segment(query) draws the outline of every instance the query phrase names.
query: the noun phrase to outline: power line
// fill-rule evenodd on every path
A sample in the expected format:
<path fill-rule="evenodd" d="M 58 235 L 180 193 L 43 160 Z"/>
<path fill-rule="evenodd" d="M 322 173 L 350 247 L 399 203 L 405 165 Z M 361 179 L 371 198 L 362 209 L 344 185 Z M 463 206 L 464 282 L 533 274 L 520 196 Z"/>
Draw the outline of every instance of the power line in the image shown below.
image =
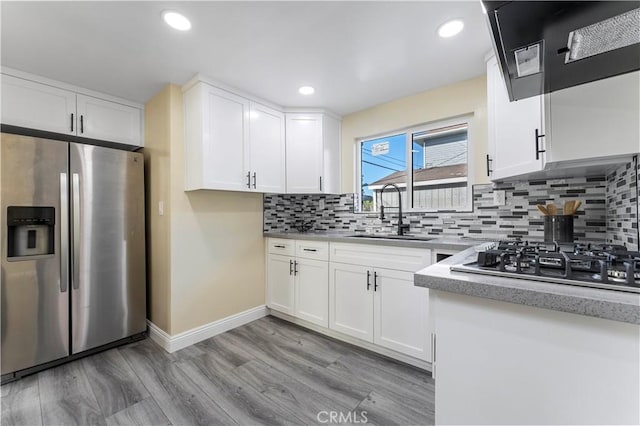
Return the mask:
<path fill-rule="evenodd" d="M 378 164 L 364 160 L 362 160 L 362 162 L 367 164 L 374 165 L 374 166 L 390 170 L 397 172 L 401 172 L 404 170 L 393 169 L 393 168 Z"/>
<path fill-rule="evenodd" d="M 390 156 L 385 155 L 384 157 L 380 157 L 379 159 L 391 162 L 394 161 L 399 163 L 401 163 L 397 165 L 400 165 L 404 166 L 405 160 Z M 367 155 L 373 156 L 371 149 L 366 148 L 362 148 L 363 153 Z M 380 156 L 375 156 L 375 157 L 379 157 Z"/>

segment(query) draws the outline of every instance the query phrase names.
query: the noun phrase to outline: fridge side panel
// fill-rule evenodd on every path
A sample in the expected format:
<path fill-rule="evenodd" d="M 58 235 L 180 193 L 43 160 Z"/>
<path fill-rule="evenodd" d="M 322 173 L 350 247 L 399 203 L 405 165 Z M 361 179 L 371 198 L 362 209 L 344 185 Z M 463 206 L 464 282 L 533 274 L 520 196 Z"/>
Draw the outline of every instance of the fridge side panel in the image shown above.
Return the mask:
<path fill-rule="evenodd" d="M 71 228 L 72 335 L 72 353 L 76 353 L 142 332 L 146 330 L 146 291 L 143 158 L 142 154 L 86 145 L 70 144 Z"/>
<path fill-rule="evenodd" d="M 1 284 L 1 369 L 3 375 L 65 357 L 69 354 L 69 297 L 67 277 L 68 264 L 67 241 L 68 214 L 67 192 L 68 146 L 66 142 L 52 141 L 3 133 L 0 140 L 1 158 L 1 204 L 0 208 L 1 262 L 0 280 Z"/>

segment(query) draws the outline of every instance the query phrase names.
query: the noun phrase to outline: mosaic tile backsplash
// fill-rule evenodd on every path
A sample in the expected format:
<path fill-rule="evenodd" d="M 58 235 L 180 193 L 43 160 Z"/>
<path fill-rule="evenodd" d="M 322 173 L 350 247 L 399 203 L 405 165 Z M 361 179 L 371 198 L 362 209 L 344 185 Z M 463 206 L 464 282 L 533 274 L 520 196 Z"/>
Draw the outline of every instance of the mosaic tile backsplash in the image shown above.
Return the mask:
<path fill-rule="evenodd" d="M 638 250 L 638 211 L 639 207 L 638 186 L 639 168 L 637 159 L 623 166 L 608 176 L 526 181 L 473 186 L 474 212 L 463 212 L 405 213 L 405 222 L 410 223 L 411 233 L 447 237 L 470 237 L 495 239 L 516 238 L 542 240 L 544 236 L 543 218 L 535 205 L 553 203 L 560 206 L 567 200 L 578 199 L 582 204 L 575 216 L 574 235 L 577 241 L 624 243 L 630 249 Z M 377 214 L 354 213 L 354 194 L 322 195 L 264 194 L 264 228 L 266 232 L 294 231 L 304 222 L 313 231 L 336 231 L 395 232 L 398 214 L 388 214 L 386 220 L 380 221 Z M 506 206 L 494 206 L 493 199 L 493 190 L 506 190 Z"/>
<path fill-rule="evenodd" d="M 638 242 L 639 236 L 640 188 L 640 165 L 637 157 L 632 162 L 620 167 L 612 173 L 607 176 L 607 203 L 606 222 L 607 226 L 606 231 L 607 241 L 611 243 L 624 244 L 631 250 L 637 251 L 640 247 Z"/>

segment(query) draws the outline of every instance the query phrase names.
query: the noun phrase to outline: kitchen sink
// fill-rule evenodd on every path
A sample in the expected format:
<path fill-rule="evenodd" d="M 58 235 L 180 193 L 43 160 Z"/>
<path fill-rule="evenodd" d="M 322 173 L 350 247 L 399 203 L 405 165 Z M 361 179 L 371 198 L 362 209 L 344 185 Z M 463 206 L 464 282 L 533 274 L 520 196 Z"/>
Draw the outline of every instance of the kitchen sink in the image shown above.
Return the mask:
<path fill-rule="evenodd" d="M 377 239 L 396 240 L 419 241 L 429 241 L 435 239 L 432 237 L 426 237 L 411 235 L 384 234 L 357 234 L 353 235 L 349 235 L 348 237 L 353 238 L 362 238 Z"/>

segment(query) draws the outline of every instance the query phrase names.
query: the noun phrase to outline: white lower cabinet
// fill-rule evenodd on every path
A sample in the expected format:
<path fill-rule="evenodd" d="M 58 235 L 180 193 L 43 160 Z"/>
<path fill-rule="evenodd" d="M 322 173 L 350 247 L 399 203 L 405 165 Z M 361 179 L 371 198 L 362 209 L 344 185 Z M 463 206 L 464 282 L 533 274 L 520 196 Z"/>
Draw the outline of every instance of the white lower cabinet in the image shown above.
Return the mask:
<path fill-rule="evenodd" d="M 373 269 L 365 266 L 336 263 L 331 262 L 329 270 L 329 327 L 334 330 L 373 343 L 373 291 L 371 291 Z"/>
<path fill-rule="evenodd" d="M 269 239 L 267 243 L 267 307 L 324 327 L 328 327 L 328 242 L 320 242 L 300 241 L 277 239 Z"/>
<path fill-rule="evenodd" d="M 374 343 L 420 359 L 430 361 L 430 343 L 427 318 L 429 289 L 414 286 L 413 273 L 408 272 L 383 269 L 374 269 L 376 282 L 374 293 Z"/>
<path fill-rule="evenodd" d="M 332 242 L 267 238 L 267 289 L 266 303 L 269 308 L 304 321 L 333 331 L 381 347 L 381 352 L 392 356 L 396 353 L 406 355 L 421 361 L 431 362 L 431 347 L 428 319 L 429 289 L 413 286 L 413 272 L 431 264 L 431 250 Z"/>
<path fill-rule="evenodd" d="M 295 303 L 294 316 L 324 327 L 328 327 L 328 287 L 327 283 L 328 273 L 328 262 L 324 261 L 300 258 L 296 258 L 294 268 L 295 270 L 294 275 Z"/>
<path fill-rule="evenodd" d="M 412 272 L 392 270 L 367 266 L 336 263 L 331 262 L 329 269 L 329 327 L 334 330 L 423 360 L 430 361 L 430 353 L 427 324 L 428 296 L 428 289 L 414 286 Z"/>
<path fill-rule="evenodd" d="M 267 306 L 271 308 L 287 314 L 293 315 L 294 309 L 294 287 L 292 271 L 293 265 L 293 258 L 288 256 L 269 254 L 267 257 Z"/>

